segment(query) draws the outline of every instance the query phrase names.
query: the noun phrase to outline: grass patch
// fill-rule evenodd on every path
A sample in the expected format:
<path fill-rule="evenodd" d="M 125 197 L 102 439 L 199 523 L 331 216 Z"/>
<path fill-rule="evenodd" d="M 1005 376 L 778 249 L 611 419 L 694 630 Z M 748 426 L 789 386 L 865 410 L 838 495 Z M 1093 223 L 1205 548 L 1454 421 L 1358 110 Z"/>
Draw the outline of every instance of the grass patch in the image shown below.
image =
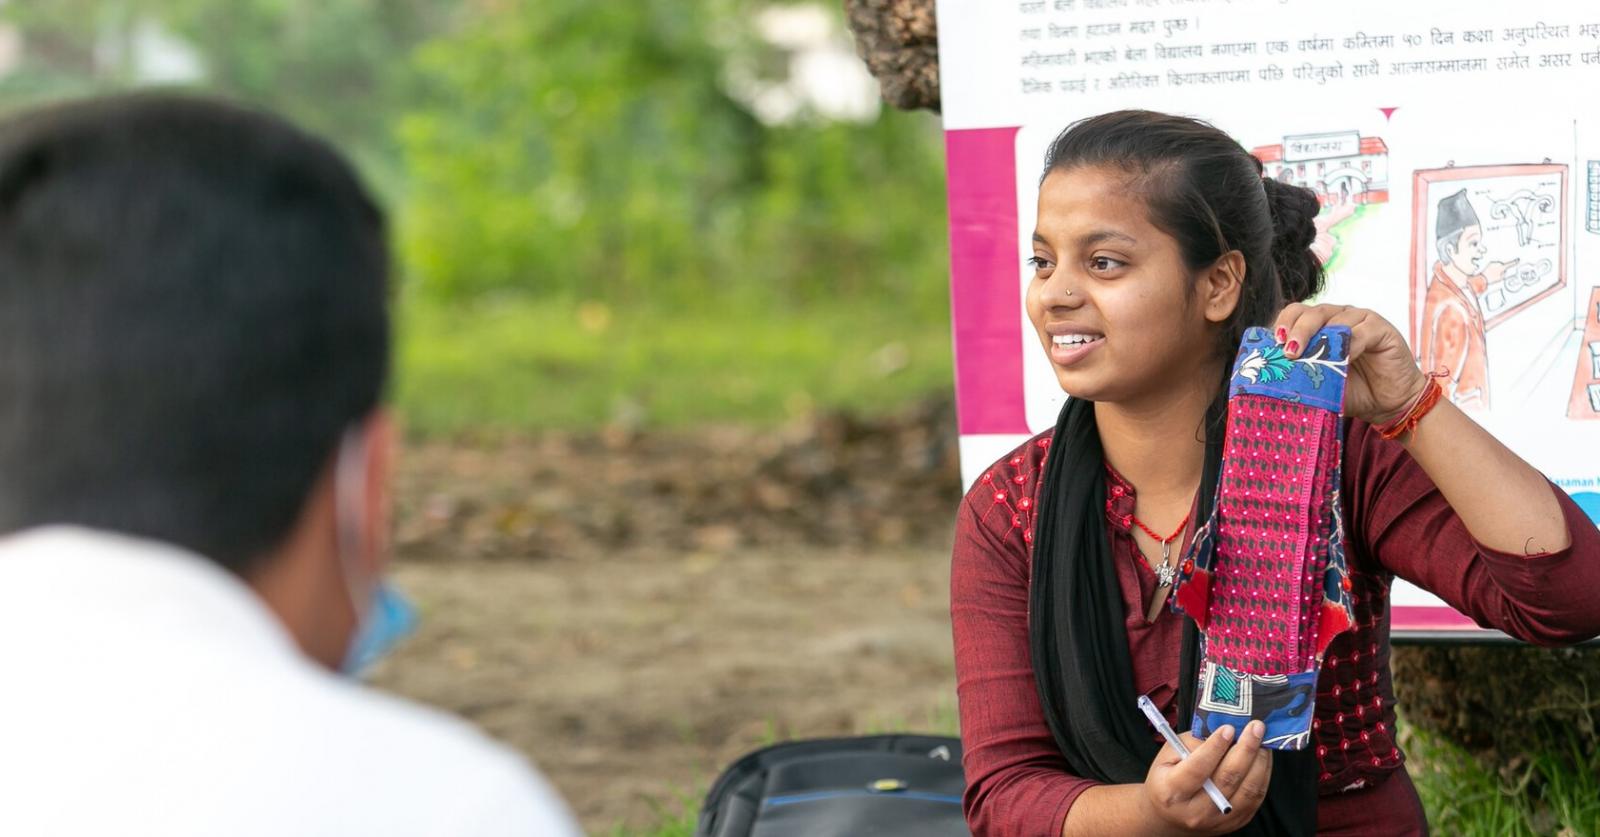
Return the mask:
<path fill-rule="evenodd" d="M 404 304 L 399 312 L 396 402 L 412 433 L 436 435 L 482 430 L 583 429 L 614 422 L 632 426 L 672 427 L 701 422 L 775 423 L 820 408 L 845 408 L 869 413 L 887 411 L 953 386 L 948 319 L 908 316 L 886 305 L 870 306 L 836 302 L 800 309 L 758 304 L 711 304 L 687 311 L 621 311 L 591 304 L 511 298 L 468 305 L 447 305 L 419 298 Z"/>
<path fill-rule="evenodd" d="M 953 694 L 930 707 L 925 707 L 910 715 L 873 716 L 868 718 L 857 734 L 870 735 L 905 733 L 909 734 L 959 736 L 959 715 L 955 699 Z"/>
<path fill-rule="evenodd" d="M 698 794 L 682 793 L 672 801 L 658 805 L 656 813 L 660 820 L 646 829 L 630 829 L 618 826 L 611 833 L 611 837 L 693 837 L 697 824 L 699 807 L 704 795 L 704 791 Z"/>
<path fill-rule="evenodd" d="M 1586 753 L 1577 732 L 1565 742 L 1546 744 L 1528 758 L 1518 759 L 1503 772 L 1491 768 L 1456 745 L 1410 727 L 1406 744 L 1410 768 L 1434 832 L 1466 837 L 1512 835 L 1600 835 L 1600 752 Z"/>

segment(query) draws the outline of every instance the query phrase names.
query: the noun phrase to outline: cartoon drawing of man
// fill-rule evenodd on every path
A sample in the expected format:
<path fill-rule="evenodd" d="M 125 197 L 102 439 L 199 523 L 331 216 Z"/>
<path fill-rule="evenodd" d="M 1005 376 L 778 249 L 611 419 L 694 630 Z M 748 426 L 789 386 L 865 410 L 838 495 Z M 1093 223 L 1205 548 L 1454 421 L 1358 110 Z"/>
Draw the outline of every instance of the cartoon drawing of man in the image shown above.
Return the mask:
<path fill-rule="evenodd" d="M 1482 227 L 1465 188 L 1439 201 L 1435 239 L 1439 260 L 1435 263 L 1425 296 L 1418 348 L 1422 369 L 1449 373 L 1445 390 L 1452 401 L 1463 408 L 1484 410 L 1489 408 L 1486 326 L 1480 298 L 1492 284 L 1501 282 L 1507 270 L 1521 261 L 1491 262 L 1479 269 L 1487 251 L 1482 242 Z"/>

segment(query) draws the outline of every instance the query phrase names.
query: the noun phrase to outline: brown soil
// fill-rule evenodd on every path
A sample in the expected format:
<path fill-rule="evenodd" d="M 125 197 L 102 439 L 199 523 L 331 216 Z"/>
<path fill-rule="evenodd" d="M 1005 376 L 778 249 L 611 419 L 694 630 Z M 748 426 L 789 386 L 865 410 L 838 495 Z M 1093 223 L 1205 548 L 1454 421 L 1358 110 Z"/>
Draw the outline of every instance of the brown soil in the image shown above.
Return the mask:
<path fill-rule="evenodd" d="M 398 580 L 421 604 L 424 627 L 378 674 L 379 685 L 461 714 L 534 758 L 592 833 L 649 826 L 689 797 L 691 809 L 719 770 L 743 751 L 780 739 L 895 729 L 954 729 L 948 612 L 948 534 L 959 489 L 948 408 L 936 405 L 884 421 L 820 418 L 771 433 L 733 429 L 634 436 L 623 434 L 420 445 L 407 453 L 397 500 L 401 511 Z"/>
<path fill-rule="evenodd" d="M 560 789 L 590 832 L 645 828 L 686 807 L 692 811 L 716 772 L 744 751 L 780 739 L 901 729 L 953 732 L 955 705 L 947 608 L 949 535 L 960 488 L 949 405 L 933 404 L 884 419 L 821 417 L 769 431 L 729 428 L 642 434 L 624 432 L 424 443 L 407 452 L 399 480 L 398 579 L 423 607 L 424 627 L 378 674 L 378 684 L 465 716 L 532 757 Z M 1407 719 L 1509 766 L 1534 732 L 1551 727 L 1575 732 L 1593 749 L 1597 648 L 1566 652 L 1511 648 L 1396 648 L 1396 687 Z"/>

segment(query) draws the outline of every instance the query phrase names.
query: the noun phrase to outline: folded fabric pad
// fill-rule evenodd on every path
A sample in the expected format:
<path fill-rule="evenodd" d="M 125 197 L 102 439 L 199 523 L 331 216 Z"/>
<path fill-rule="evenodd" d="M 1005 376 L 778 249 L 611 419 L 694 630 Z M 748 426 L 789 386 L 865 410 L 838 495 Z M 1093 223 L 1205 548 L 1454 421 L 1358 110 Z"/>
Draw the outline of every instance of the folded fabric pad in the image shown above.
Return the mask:
<path fill-rule="evenodd" d="M 1352 623 L 1345 561 L 1339 495 L 1342 442 L 1341 414 L 1347 372 L 1350 331 L 1342 326 L 1318 331 L 1299 358 L 1288 358 L 1266 329 L 1247 330 L 1231 376 L 1224 455 L 1213 508 L 1181 565 L 1172 606 L 1196 620 L 1204 640 L 1192 732 L 1202 738 L 1229 724 L 1238 728 L 1256 718 L 1266 723 L 1265 747 L 1300 750 L 1309 744 L 1317 674 L 1329 642 Z"/>

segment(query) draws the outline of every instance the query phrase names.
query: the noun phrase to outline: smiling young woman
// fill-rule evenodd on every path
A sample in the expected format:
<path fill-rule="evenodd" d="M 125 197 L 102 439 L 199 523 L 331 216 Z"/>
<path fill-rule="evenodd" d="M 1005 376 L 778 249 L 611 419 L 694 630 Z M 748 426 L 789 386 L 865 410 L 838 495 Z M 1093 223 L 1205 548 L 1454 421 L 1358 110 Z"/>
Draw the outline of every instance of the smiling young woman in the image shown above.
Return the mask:
<path fill-rule="evenodd" d="M 1051 143 L 1041 186 L 1026 311 L 1069 399 L 1056 426 L 995 463 L 966 496 L 958 517 L 952 572 L 952 604 L 969 822 L 976 835 L 1426 833 L 1425 818 L 1396 743 L 1389 665 L 1387 586 L 1396 575 L 1417 583 L 1483 624 L 1546 646 L 1574 642 L 1600 634 L 1591 591 L 1600 587 L 1600 534 L 1568 497 L 1445 400 L 1393 439 L 1375 429 L 1418 414 L 1430 384 L 1397 329 L 1370 310 L 1301 303 L 1320 289 L 1323 269 L 1310 251 L 1319 204 L 1310 191 L 1262 178 L 1260 166 L 1234 139 L 1196 119 L 1125 110 L 1077 122 Z M 1312 746 L 1298 752 L 1264 750 L 1258 724 L 1201 741 L 1185 736 L 1195 755 L 1180 761 L 1140 717 L 1134 698 L 1146 693 L 1178 729 L 1189 726 L 1197 651 L 1194 626 L 1167 606 L 1172 572 L 1217 481 L 1229 362 L 1247 326 L 1271 326 L 1288 357 L 1295 357 L 1322 326 L 1351 328 L 1342 491 L 1355 625 L 1330 645 L 1319 679 Z M 1234 813 L 1222 815 L 1201 790 L 1208 777 L 1233 801 Z"/>

